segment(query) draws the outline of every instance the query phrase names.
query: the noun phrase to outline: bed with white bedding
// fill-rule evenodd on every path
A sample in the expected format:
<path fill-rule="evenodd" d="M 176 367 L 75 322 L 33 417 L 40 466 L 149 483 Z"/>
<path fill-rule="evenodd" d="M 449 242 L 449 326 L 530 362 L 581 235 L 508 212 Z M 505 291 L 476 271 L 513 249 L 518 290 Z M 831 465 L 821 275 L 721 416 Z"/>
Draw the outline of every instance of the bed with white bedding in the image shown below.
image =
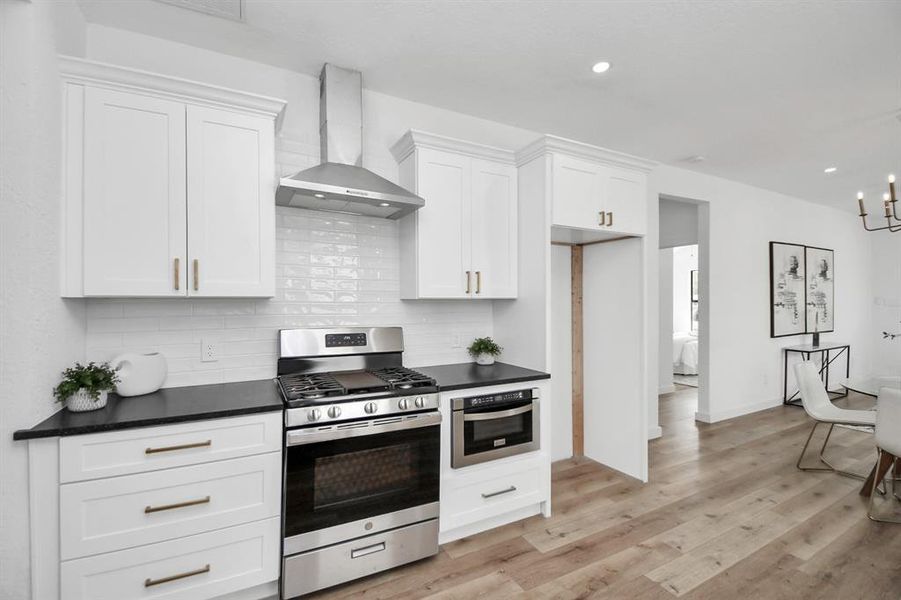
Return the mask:
<path fill-rule="evenodd" d="M 698 349 L 698 339 L 696 334 L 690 333 L 673 333 L 673 370 L 674 374 L 687 375 L 697 375 L 699 358 Z"/>

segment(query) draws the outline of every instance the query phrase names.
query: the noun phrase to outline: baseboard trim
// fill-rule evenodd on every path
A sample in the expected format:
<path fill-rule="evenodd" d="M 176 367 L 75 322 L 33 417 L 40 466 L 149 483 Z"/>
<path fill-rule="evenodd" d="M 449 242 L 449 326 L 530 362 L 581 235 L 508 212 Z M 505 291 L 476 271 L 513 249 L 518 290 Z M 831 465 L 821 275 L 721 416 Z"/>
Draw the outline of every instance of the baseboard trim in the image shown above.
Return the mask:
<path fill-rule="evenodd" d="M 659 426 L 649 428 L 648 433 L 648 441 L 653 440 L 662 437 L 662 428 Z"/>
<path fill-rule="evenodd" d="M 782 399 L 778 398 L 774 400 L 765 401 L 749 405 L 741 406 L 726 410 L 708 413 L 699 411 L 695 413 L 695 420 L 707 423 L 715 423 L 742 416 L 776 407 L 782 405 Z"/>

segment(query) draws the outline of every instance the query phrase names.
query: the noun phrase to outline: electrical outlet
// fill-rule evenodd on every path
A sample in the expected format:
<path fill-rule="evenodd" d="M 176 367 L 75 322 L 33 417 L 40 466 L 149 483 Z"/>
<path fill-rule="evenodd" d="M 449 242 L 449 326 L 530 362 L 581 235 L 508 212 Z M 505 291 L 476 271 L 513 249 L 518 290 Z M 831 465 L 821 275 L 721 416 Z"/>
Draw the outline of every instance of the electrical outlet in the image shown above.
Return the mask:
<path fill-rule="evenodd" d="M 459 334 L 453 334 L 452 337 L 452 348 L 458 348 L 462 347 L 462 336 Z"/>
<path fill-rule="evenodd" d="M 218 346 L 214 341 L 206 340 L 202 340 L 201 345 L 201 362 L 214 362 L 218 361 Z"/>

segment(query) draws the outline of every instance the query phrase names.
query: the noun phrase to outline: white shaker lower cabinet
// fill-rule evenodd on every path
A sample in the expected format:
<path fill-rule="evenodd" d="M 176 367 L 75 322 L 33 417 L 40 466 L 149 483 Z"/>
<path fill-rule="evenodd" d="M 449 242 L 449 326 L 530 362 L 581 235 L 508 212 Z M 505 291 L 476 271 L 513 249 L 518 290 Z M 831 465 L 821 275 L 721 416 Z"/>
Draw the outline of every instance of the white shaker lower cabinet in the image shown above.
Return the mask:
<path fill-rule="evenodd" d="M 39 549 L 32 564 L 32 581 L 38 582 L 33 597 L 40 600 L 173 599 L 268 600 L 277 593 L 280 564 L 281 532 L 282 462 L 281 411 L 258 414 L 59 438 L 29 440 L 31 544 Z"/>
<path fill-rule="evenodd" d="M 178 297 L 201 296 L 232 297 L 266 297 L 274 295 L 275 229 L 274 199 L 275 187 L 274 138 L 277 118 L 285 106 L 283 101 L 133 70 L 61 56 L 64 115 L 64 180 L 62 200 L 63 225 L 61 287 L 63 297 Z"/>
<path fill-rule="evenodd" d="M 443 544 L 538 514 L 549 517 L 551 513 L 550 413 L 552 405 L 549 380 L 541 380 L 495 386 L 440 392 L 440 407 L 442 418 L 441 476 L 439 540 Z M 453 424 L 452 407 L 453 399 L 516 391 L 526 388 L 539 388 L 539 449 L 534 451 L 479 463 L 456 469 L 451 466 L 453 438 Z"/>
<path fill-rule="evenodd" d="M 487 299 L 516 298 L 518 291 L 518 215 L 517 176 L 514 153 L 504 150 L 411 130 L 391 149 L 400 166 L 400 183 L 426 199 L 426 206 L 400 220 L 401 244 L 401 298 L 406 299 Z"/>
<path fill-rule="evenodd" d="M 63 562 L 61 568 L 61 600 L 123 600 L 164 598 L 168 600 L 203 600 L 216 598 L 269 581 L 278 580 L 281 529 L 279 517 L 264 520 L 180 539 L 87 558 Z"/>

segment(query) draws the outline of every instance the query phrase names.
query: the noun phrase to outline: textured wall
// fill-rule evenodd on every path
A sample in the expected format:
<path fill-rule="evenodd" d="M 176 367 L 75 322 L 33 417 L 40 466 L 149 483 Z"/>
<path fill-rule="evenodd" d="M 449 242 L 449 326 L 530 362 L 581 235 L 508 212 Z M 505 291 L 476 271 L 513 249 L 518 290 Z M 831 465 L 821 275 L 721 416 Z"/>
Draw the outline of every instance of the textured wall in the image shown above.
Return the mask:
<path fill-rule="evenodd" d="M 57 409 L 50 392 L 61 370 L 84 353 L 84 313 L 81 301 L 61 301 L 58 291 L 59 188 L 61 135 L 59 81 L 56 66 L 56 51 L 78 54 L 85 26 L 73 2 L 38 2 L 0 1 L 0 159 L 2 183 L 0 190 L 0 348 L 0 598 L 17 600 L 29 597 L 29 565 L 27 445 L 12 440 L 12 430 L 33 425 Z M 66 21 L 65 35 L 57 38 L 55 24 Z"/>
<path fill-rule="evenodd" d="M 226 299 L 88 300 L 87 351 L 90 359 L 107 360 L 124 351 L 163 352 L 168 359 L 170 372 L 166 387 L 272 377 L 275 373 L 278 328 L 302 327 L 403 325 L 406 343 L 405 363 L 412 366 L 469 360 L 463 347 L 453 348 L 454 336 L 459 336 L 465 346 L 471 338 L 492 333 L 492 304 L 488 301 L 403 301 L 399 300 L 398 243 L 397 222 L 383 219 L 324 213 L 284 207 L 277 208 L 277 241 L 276 298 L 269 300 Z M 216 340 L 220 354 L 218 362 L 200 362 L 201 340 Z"/>

